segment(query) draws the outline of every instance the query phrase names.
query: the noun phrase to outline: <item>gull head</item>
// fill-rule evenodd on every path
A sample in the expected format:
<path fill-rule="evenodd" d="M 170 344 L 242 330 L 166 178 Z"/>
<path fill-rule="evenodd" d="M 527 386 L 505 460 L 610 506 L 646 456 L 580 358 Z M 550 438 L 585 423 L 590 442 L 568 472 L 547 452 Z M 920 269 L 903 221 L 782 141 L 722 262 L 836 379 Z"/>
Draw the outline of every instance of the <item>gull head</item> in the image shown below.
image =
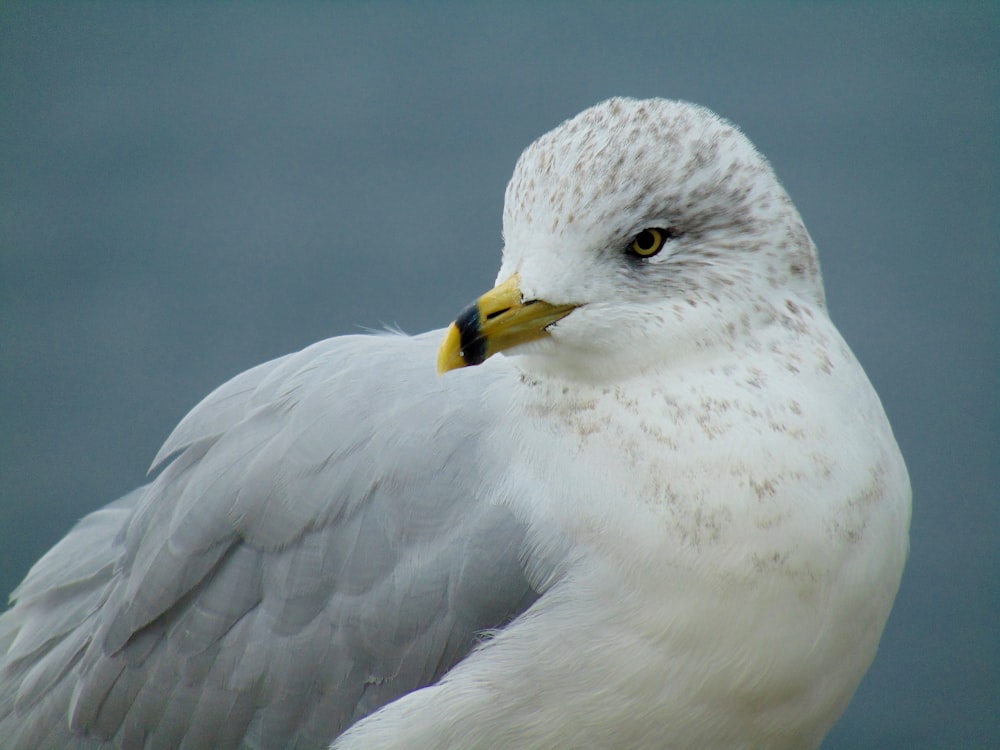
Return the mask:
<path fill-rule="evenodd" d="M 787 298 L 823 310 L 824 298 L 816 250 L 799 215 L 766 160 L 736 127 L 701 106 L 662 99 L 642 100 L 614 98 L 590 108 L 534 141 L 519 158 L 506 192 L 503 220 L 504 252 L 496 288 L 466 308 L 451 327 L 439 354 L 439 371 L 478 364 L 499 351 L 518 355 L 523 368 L 596 381 L 631 376 L 664 366 L 700 350 L 728 343 L 773 319 L 773 310 Z"/>

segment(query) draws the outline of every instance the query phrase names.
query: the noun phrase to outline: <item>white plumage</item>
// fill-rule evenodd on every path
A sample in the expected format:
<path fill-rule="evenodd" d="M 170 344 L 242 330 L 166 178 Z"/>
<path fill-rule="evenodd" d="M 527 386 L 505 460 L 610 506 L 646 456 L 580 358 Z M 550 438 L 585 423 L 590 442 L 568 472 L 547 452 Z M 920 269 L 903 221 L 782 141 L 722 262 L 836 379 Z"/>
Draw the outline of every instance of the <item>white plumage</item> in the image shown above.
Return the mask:
<path fill-rule="evenodd" d="M 906 471 L 878 398 L 827 315 L 816 252 L 798 214 L 766 162 L 737 130 L 703 108 L 671 101 L 614 99 L 591 108 L 533 143 L 519 161 L 506 195 L 501 285 L 458 318 L 440 355 L 447 366 L 486 363 L 437 377 L 433 353 L 443 333 L 336 338 L 252 369 L 219 388 L 182 420 L 155 461 L 163 469 L 149 484 L 86 518 L 30 571 L 0 628 L 0 738 L 4 747 L 204 747 L 467 748 L 815 748 L 843 710 L 874 655 L 906 558 L 911 493 Z"/>

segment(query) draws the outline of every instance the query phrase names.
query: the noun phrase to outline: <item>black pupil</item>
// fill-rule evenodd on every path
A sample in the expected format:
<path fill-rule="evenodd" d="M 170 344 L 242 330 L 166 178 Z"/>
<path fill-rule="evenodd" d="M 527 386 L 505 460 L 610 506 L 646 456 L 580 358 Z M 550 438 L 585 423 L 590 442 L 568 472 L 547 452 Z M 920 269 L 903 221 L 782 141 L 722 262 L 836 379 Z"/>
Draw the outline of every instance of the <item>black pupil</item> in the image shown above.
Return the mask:
<path fill-rule="evenodd" d="M 652 249 L 655 243 L 655 236 L 648 230 L 644 230 L 636 238 L 637 247 L 641 250 L 646 251 Z"/>

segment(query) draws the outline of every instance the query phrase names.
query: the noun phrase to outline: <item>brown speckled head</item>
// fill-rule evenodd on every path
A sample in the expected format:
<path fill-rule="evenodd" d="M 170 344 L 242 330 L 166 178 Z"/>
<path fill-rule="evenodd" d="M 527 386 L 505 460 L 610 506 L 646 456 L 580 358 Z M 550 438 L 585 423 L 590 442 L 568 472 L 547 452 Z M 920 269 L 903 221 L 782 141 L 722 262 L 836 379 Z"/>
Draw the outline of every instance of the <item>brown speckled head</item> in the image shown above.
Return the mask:
<path fill-rule="evenodd" d="M 606 362 L 624 351 L 648 351 L 650 360 L 677 355 L 681 349 L 734 337 L 787 313 L 786 299 L 825 316 L 825 303 L 816 250 L 797 211 L 766 161 L 738 129 L 703 107 L 683 102 L 614 98 L 590 108 L 536 140 L 520 157 L 507 189 L 504 216 L 504 259 L 498 280 L 519 274 L 525 298 L 581 305 L 577 311 L 551 328 L 552 338 L 561 340 L 567 356 L 584 349 L 603 356 L 589 360 Z M 663 243 L 648 255 L 637 253 L 632 244 L 653 241 L 643 230 L 656 230 Z M 615 337 L 600 335 L 614 327 Z"/>
<path fill-rule="evenodd" d="M 796 210 L 766 161 L 738 129 L 701 106 L 661 99 L 641 100 L 614 98 L 590 108 L 535 141 L 521 156 L 507 189 L 504 216 L 506 252 L 521 256 L 524 248 L 567 255 L 579 250 L 599 256 L 618 256 L 635 234 L 649 226 L 668 226 L 676 235 L 667 251 L 648 263 L 663 265 L 662 290 L 676 295 L 701 289 L 720 290 L 751 275 L 773 287 L 791 286 L 822 304 L 823 294 L 815 248 Z"/>

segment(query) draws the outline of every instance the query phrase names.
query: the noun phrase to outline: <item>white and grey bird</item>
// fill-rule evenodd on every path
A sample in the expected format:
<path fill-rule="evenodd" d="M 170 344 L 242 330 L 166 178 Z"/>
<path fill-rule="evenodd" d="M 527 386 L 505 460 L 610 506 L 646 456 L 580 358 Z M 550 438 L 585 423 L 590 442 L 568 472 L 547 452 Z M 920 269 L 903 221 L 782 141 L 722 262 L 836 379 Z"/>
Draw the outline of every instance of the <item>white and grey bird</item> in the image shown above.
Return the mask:
<path fill-rule="evenodd" d="M 215 390 L 182 420 L 155 458 L 151 482 L 88 516 L 32 568 L 0 622 L 0 746 L 7 748 L 419 748 L 814 749 L 842 713 L 876 652 L 907 559 L 910 494 L 908 474 L 877 395 L 828 316 L 814 242 L 767 162 L 735 127 L 700 106 L 664 100 L 611 99 L 581 113 L 533 143 L 520 158 L 505 196 L 503 258 L 497 286 L 464 311 L 447 332 L 337 337 L 251 369 Z"/>

